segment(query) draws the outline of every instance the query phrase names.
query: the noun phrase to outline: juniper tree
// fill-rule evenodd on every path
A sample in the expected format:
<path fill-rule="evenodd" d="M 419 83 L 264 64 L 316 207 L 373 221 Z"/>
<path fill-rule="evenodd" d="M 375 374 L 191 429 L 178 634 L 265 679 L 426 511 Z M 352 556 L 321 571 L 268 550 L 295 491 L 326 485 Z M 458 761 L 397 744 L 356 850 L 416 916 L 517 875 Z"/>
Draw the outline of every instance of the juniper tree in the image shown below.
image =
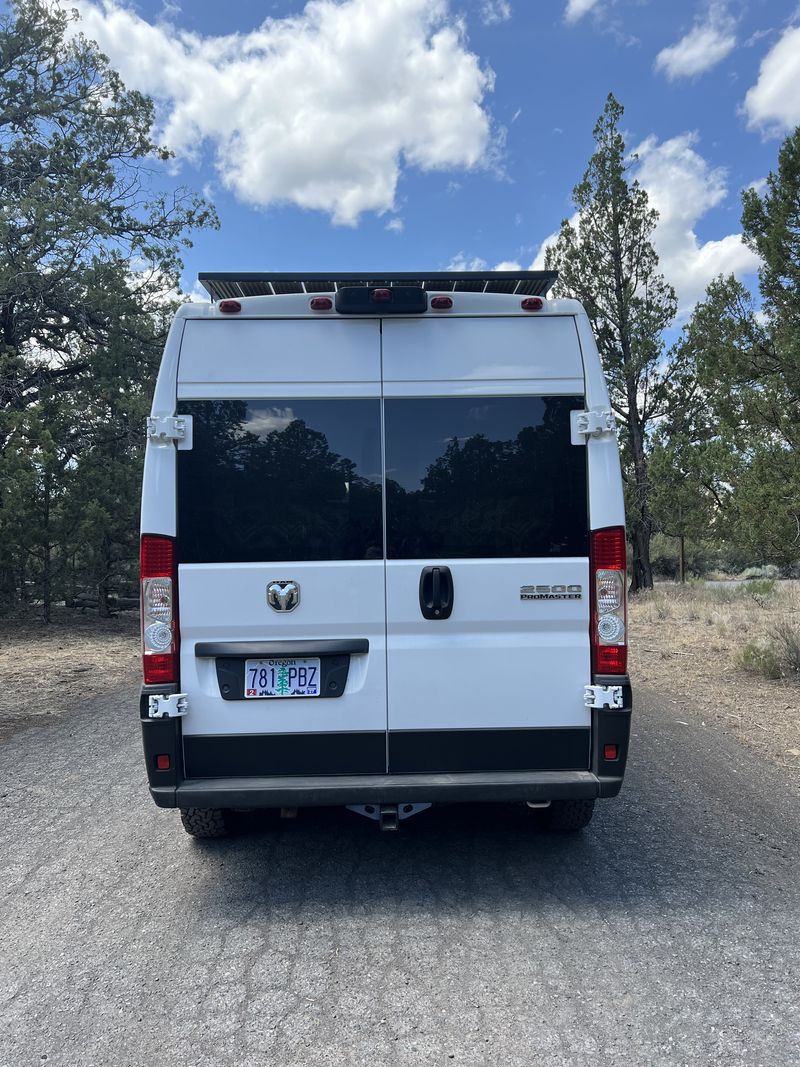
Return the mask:
<path fill-rule="evenodd" d="M 556 294 L 580 299 L 590 318 L 609 385 L 612 406 L 618 420 L 626 488 L 626 510 L 633 560 L 631 592 L 652 587 L 650 541 L 654 522 L 650 504 L 651 487 L 648 466 L 648 434 L 653 424 L 669 407 L 681 370 L 678 363 L 665 363 L 663 334 L 676 315 L 676 293 L 659 272 L 659 261 L 651 239 L 659 215 L 649 204 L 646 192 L 630 173 L 636 157 L 628 153 L 619 125 L 624 110 L 611 93 L 594 129 L 595 150 L 581 179 L 571 195 L 577 212 L 576 224 L 564 219 L 556 242 L 547 249 L 545 266 L 559 270 Z"/>
<path fill-rule="evenodd" d="M 733 276 L 717 278 L 709 287 L 685 331 L 684 347 L 694 360 L 698 380 L 714 418 L 716 434 L 727 442 L 724 489 L 720 502 L 721 522 L 729 536 L 748 549 L 753 559 L 787 565 L 800 558 L 800 236 L 800 126 L 782 143 L 776 173 L 769 174 L 763 195 L 751 188 L 743 192 L 743 239 L 762 259 L 759 277 L 760 302 Z"/>

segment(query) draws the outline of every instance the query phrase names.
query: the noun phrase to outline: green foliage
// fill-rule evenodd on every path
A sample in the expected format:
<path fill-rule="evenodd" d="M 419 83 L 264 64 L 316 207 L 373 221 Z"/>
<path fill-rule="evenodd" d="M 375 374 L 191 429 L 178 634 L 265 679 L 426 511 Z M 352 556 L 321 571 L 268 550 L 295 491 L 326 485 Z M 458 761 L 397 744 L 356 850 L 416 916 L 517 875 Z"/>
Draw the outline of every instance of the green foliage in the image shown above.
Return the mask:
<path fill-rule="evenodd" d="M 770 679 L 795 678 L 800 672 L 800 630 L 787 620 L 782 620 L 774 624 L 765 638 L 755 641 L 747 642 L 742 648 L 737 658 L 738 665 L 744 670 Z"/>
<path fill-rule="evenodd" d="M 660 273 L 652 237 L 658 216 L 648 203 L 647 193 L 628 173 L 636 158 L 628 154 L 619 127 L 624 110 L 611 93 L 593 132 L 596 147 L 583 177 L 572 192 L 578 215 L 577 227 L 564 219 L 556 243 L 547 250 L 545 266 L 559 270 L 558 294 L 577 298 L 583 303 L 591 322 L 608 379 L 612 405 L 621 423 L 622 455 L 626 477 L 627 515 L 633 550 L 633 590 L 652 586 L 649 546 L 653 526 L 648 465 L 648 435 L 655 421 L 671 408 L 684 371 L 680 360 L 664 365 L 662 335 L 677 313 L 675 292 Z"/>
<path fill-rule="evenodd" d="M 691 360 L 701 395 L 713 422 L 693 427 L 692 444 L 706 450 L 710 432 L 716 447 L 715 482 L 717 532 L 747 549 L 751 563 L 773 563 L 788 569 L 800 556 L 800 301 L 800 127 L 782 144 L 776 173 L 770 173 L 763 197 L 750 188 L 744 192 L 742 222 L 745 242 L 763 258 L 759 276 L 761 307 L 735 277 L 720 277 L 709 286 L 705 300 L 697 306 L 681 345 Z"/>
<path fill-rule="evenodd" d="M 41 602 L 45 619 L 52 599 L 92 591 L 106 611 L 110 585 L 130 572 L 135 551 L 143 421 L 181 272 L 180 249 L 190 244 L 190 231 L 218 224 L 212 207 L 183 188 L 166 195 L 151 189 L 152 164 L 170 154 L 152 140 L 153 104 L 148 98 L 126 89 L 96 45 L 71 29 L 77 15 L 48 0 L 13 0 L 10 13 L 0 18 L 0 605 L 32 597 Z"/>

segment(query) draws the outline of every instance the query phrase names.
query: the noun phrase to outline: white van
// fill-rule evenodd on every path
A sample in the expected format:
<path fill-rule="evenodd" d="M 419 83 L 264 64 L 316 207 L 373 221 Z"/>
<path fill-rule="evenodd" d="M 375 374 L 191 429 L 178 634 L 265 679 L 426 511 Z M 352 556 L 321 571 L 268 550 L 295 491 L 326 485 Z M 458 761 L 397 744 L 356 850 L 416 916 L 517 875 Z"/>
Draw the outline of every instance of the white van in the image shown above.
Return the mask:
<path fill-rule="evenodd" d="M 150 792 L 158 806 L 179 808 L 186 831 L 200 838 L 224 834 L 230 810 L 272 807 L 292 816 L 302 806 L 347 805 L 387 827 L 435 802 L 528 802 L 553 829 L 576 830 L 589 823 L 596 798 L 619 793 L 627 755 L 632 700 L 626 665 L 625 534 L 619 455 L 607 390 L 587 315 L 576 301 L 546 299 L 556 275 L 532 271 L 385 276 L 241 274 L 200 275 L 213 302 L 181 306 L 168 337 L 148 426 L 141 519 L 143 678 L 141 714 Z"/>

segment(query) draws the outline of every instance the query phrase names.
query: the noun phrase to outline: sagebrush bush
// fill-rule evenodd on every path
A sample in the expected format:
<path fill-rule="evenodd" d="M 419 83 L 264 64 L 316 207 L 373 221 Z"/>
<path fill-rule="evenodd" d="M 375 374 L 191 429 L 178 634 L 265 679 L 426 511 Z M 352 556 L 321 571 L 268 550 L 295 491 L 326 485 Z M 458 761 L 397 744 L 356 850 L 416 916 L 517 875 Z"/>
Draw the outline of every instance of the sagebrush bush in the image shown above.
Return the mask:
<path fill-rule="evenodd" d="M 756 641 L 747 642 L 742 648 L 737 658 L 738 665 L 747 671 L 771 679 L 788 678 L 797 677 L 800 672 L 800 629 L 785 618 L 774 624 L 766 636 Z"/>
<path fill-rule="evenodd" d="M 737 657 L 737 662 L 740 667 L 749 673 L 770 679 L 778 679 L 782 677 L 782 673 L 780 659 L 771 639 L 761 639 L 757 641 L 749 641 L 741 649 Z"/>

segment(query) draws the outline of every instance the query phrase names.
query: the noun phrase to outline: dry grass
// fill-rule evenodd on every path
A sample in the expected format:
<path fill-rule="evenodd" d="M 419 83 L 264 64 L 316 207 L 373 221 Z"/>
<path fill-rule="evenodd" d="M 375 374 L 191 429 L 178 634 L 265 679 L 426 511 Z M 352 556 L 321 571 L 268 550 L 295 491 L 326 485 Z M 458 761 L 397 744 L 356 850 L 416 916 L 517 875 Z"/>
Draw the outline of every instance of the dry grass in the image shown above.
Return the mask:
<path fill-rule="evenodd" d="M 634 598 L 630 606 L 631 651 L 633 683 L 642 682 L 668 693 L 672 691 L 676 705 L 705 721 L 719 724 L 765 756 L 800 776 L 800 664 L 797 657 L 800 640 L 800 582 L 757 581 L 720 586 L 660 584 L 653 592 Z"/>

